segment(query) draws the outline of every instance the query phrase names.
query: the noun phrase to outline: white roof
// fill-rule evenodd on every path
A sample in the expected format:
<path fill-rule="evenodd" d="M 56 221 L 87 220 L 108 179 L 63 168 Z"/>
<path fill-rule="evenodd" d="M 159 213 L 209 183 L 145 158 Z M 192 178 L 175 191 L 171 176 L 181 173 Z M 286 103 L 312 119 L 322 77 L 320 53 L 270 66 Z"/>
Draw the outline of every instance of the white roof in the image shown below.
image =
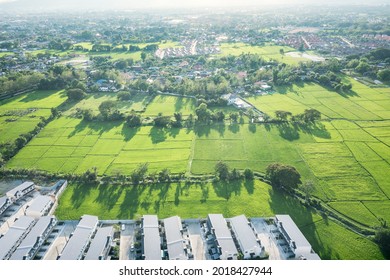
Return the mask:
<path fill-rule="evenodd" d="M 56 217 L 52 216 L 45 216 L 40 218 L 16 250 L 12 255 L 10 259 L 13 260 L 23 260 L 23 257 L 29 254 L 29 252 L 33 249 L 36 244 L 38 238 L 43 236 L 47 229 Z"/>
<path fill-rule="evenodd" d="M 52 203 L 53 202 L 51 198 L 48 196 L 44 196 L 40 195 L 36 197 L 32 203 L 27 209 L 26 212 L 28 216 L 30 212 L 36 212 L 40 213 L 44 212 L 48 205 Z"/>
<path fill-rule="evenodd" d="M 278 221 L 282 223 L 282 226 L 285 232 L 291 240 L 295 242 L 296 247 L 311 247 L 310 243 L 309 243 L 305 237 L 296 225 L 292 219 L 289 215 L 277 215 L 275 216 Z"/>
<path fill-rule="evenodd" d="M 229 254 L 238 254 L 237 249 L 235 245 L 230 231 L 227 226 L 227 224 L 222 214 L 209 214 L 208 217 L 212 226 L 213 229 L 214 227 L 214 233 L 219 245 L 221 249 L 222 254 L 226 253 Z"/>
<path fill-rule="evenodd" d="M 106 242 L 111 242 L 114 232 L 114 230 L 112 226 L 108 227 L 103 227 L 98 229 L 96 234 L 91 243 L 88 251 L 84 259 L 87 260 L 99 260 L 99 258 L 103 252 L 105 248 L 109 246 Z"/>
<path fill-rule="evenodd" d="M 176 216 L 175 216 L 165 219 L 164 220 L 164 225 L 166 237 L 168 253 L 169 257 L 171 260 L 180 259 L 188 259 L 185 253 L 184 248 L 184 240 L 182 234 L 182 226 L 180 217 Z"/>
<path fill-rule="evenodd" d="M 26 216 L 21 216 L 10 228 L 2 238 L 0 238 L 0 260 L 1 260 L 5 259 L 8 254 L 17 244 L 20 239 L 26 234 L 28 230 L 34 222 L 35 221 L 33 218 Z"/>
<path fill-rule="evenodd" d="M 91 237 L 94 232 L 98 222 L 98 217 L 89 215 L 83 215 L 71 238 L 70 238 L 68 242 L 63 250 L 59 259 L 62 260 L 80 260 L 85 250 L 86 246 L 90 240 Z"/>
<path fill-rule="evenodd" d="M 236 237 L 240 242 L 241 246 L 242 246 L 244 251 L 253 249 L 255 247 L 259 247 L 260 249 L 260 246 L 254 233 L 252 229 L 249 225 L 249 222 L 245 216 L 246 215 L 239 215 L 241 216 L 237 216 L 230 219 L 230 223 L 235 233 Z"/>
<path fill-rule="evenodd" d="M 19 191 L 23 191 L 28 188 L 32 186 L 33 184 L 34 186 L 34 183 L 29 181 L 25 182 L 21 184 L 13 189 L 7 192 L 7 196 L 15 196 L 15 194 Z"/>
<path fill-rule="evenodd" d="M 159 230 L 158 219 L 156 215 L 144 215 L 143 218 L 143 227 L 144 241 L 143 239 L 144 252 L 145 260 L 161 260 L 161 250 L 160 237 Z"/>

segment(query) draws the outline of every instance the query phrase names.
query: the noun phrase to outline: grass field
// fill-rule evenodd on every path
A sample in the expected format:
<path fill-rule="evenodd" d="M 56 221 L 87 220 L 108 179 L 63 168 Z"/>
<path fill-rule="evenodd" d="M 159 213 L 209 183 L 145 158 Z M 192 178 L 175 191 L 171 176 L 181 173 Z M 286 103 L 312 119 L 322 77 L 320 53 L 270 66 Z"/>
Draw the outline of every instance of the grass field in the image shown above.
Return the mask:
<path fill-rule="evenodd" d="M 132 110 L 137 111 L 141 111 L 145 110 L 146 106 L 150 99 L 150 97 L 146 95 L 140 94 L 135 94 L 130 101 L 121 101 L 117 102 L 117 93 L 109 93 L 99 92 L 97 93 L 93 93 L 89 94 L 87 98 L 82 100 L 72 107 L 70 110 L 66 111 L 64 115 L 68 116 L 73 114 L 79 109 L 91 109 L 95 115 L 99 114 L 99 105 L 103 102 L 108 100 L 115 101 L 120 112 L 127 114 L 129 114 Z"/>
<path fill-rule="evenodd" d="M 244 43 L 222 43 L 220 47 L 221 51 L 220 56 L 225 56 L 229 55 L 238 56 L 242 54 L 246 54 L 248 53 L 253 54 L 257 54 L 267 60 L 274 60 L 288 64 L 297 65 L 301 62 L 306 61 L 310 61 L 309 59 L 302 57 L 294 57 L 284 54 L 283 56 L 280 52 L 281 49 L 283 49 L 285 53 L 295 51 L 295 49 L 285 46 L 276 46 L 272 45 L 260 46 L 254 46 L 248 45 Z"/>
<path fill-rule="evenodd" d="M 141 186 L 143 187 L 100 185 L 69 185 L 63 195 L 55 214 L 60 219 L 77 219 L 82 215 L 86 213 L 97 215 L 102 219 L 137 219 L 146 214 L 156 214 L 161 218 L 179 214 L 181 218 L 204 218 L 210 213 L 221 213 L 226 217 L 232 217 L 243 213 L 249 217 L 269 217 L 278 214 L 289 213 L 311 243 L 314 249 L 324 259 L 383 259 L 382 255 L 374 243 L 346 229 L 331 221 L 322 219 L 322 217 L 309 210 L 290 197 L 274 191 L 270 186 L 259 181 L 254 181 L 243 181 L 228 184 L 224 183 L 177 183 Z"/>
<path fill-rule="evenodd" d="M 10 99 L 0 102 L 0 143 L 8 142 L 12 142 L 22 134 L 32 131 L 41 120 L 41 117 L 48 118 L 51 114 L 51 108 L 56 107 L 65 101 L 66 97 L 62 92 L 46 91 L 35 91 Z"/>
<path fill-rule="evenodd" d="M 160 96 L 156 96 L 146 109 L 144 115 L 149 116 L 155 116 L 161 113 L 166 116 L 172 116 L 176 112 L 181 112 L 185 116 L 190 114 L 194 114 L 194 111 L 196 107 L 196 101 L 191 98 L 187 98 L 172 96 L 168 96 L 162 95 Z"/>

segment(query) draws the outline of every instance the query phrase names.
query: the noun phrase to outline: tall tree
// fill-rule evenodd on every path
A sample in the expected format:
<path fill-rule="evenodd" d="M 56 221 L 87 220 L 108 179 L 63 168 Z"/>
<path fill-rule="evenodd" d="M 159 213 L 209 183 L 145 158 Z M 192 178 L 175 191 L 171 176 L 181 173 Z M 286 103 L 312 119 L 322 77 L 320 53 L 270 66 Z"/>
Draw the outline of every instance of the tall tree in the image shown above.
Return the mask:
<path fill-rule="evenodd" d="M 270 181 L 272 186 L 279 188 L 292 189 L 297 188 L 300 183 L 301 185 L 301 179 L 300 181 L 301 176 L 295 167 L 278 163 L 273 163 L 269 165 L 268 166 L 266 170 L 266 178 Z"/>

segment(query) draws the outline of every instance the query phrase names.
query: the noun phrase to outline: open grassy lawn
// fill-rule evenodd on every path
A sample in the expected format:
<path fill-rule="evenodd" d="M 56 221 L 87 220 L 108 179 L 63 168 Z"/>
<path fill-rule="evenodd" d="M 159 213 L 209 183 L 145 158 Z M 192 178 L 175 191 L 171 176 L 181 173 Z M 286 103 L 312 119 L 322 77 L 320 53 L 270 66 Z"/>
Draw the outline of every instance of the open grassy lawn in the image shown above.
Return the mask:
<path fill-rule="evenodd" d="M 173 96 L 160 95 L 155 97 L 152 102 L 148 105 L 144 114 L 146 116 L 156 116 L 160 113 L 166 116 L 172 116 L 176 112 L 180 112 L 184 115 L 194 114 L 194 111 L 196 107 L 196 103 L 194 99 L 190 98 L 186 98 Z"/>
<path fill-rule="evenodd" d="M 226 184 L 218 182 L 202 183 L 185 183 L 155 184 L 137 187 L 129 186 L 95 185 L 81 185 L 73 184 L 68 187 L 62 196 L 55 214 L 60 219 L 77 219 L 82 215 L 86 213 L 99 216 L 100 219 L 137 219 L 146 214 L 156 214 L 161 218 L 179 214 L 182 218 L 204 218 L 210 213 L 221 213 L 226 217 L 232 217 L 243 213 L 249 217 L 265 217 L 288 213 L 302 230 L 306 237 L 313 245 L 314 250 L 324 259 L 384 259 L 378 248 L 373 242 L 361 237 L 329 220 L 323 220 L 321 216 L 309 210 L 292 198 L 274 190 L 268 185 L 262 182 L 256 181 L 244 181 Z"/>
<path fill-rule="evenodd" d="M 79 109 L 91 109 L 95 115 L 99 114 L 99 105 L 103 102 L 108 100 L 115 101 L 120 112 L 127 114 L 129 114 L 132 110 L 137 111 L 141 111 L 145 110 L 146 106 L 150 99 L 150 97 L 146 95 L 140 94 L 135 94 L 132 96 L 132 100 L 126 101 L 117 101 L 117 93 L 109 93 L 100 92 L 96 93 L 92 93 L 88 94 L 87 98 L 82 100 L 75 105 L 70 109 L 66 111 L 64 115 L 68 116 L 73 114 Z"/>
<path fill-rule="evenodd" d="M 349 217 L 358 222 L 364 225 L 376 227 L 381 225 L 378 219 L 367 207 L 363 202 L 357 201 L 344 201 L 342 202 L 332 202 L 328 204 L 334 209 L 341 213 L 349 213 Z"/>
<path fill-rule="evenodd" d="M 48 118 L 51 114 L 51 108 L 56 107 L 65 101 L 66 98 L 63 92 L 47 91 L 35 91 L 21 95 L 17 97 L 1 101 L 0 102 L 0 143 L 11 141 L 12 142 L 22 134 L 32 131 L 41 120 L 41 117 Z"/>
<path fill-rule="evenodd" d="M 302 57 L 294 57 L 284 54 L 283 56 L 280 52 L 281 49 L 283 49 L 285 53 L 295 51 L 295 49 L 285 46 L 276 46 L 272 45 L 260 46 L 254 46 L 248 45 L 244 43 L 222 43 L 220 47 L 221 51 L 221 56 L 225 56 L 230 55 L 237 56 L 248 53 L 253 54 L 257 54 L 261 56 L 267 60 L 274 60 L 288 64 L 297 65 L 302 61 L 310 61 L 309 59 Z"/>

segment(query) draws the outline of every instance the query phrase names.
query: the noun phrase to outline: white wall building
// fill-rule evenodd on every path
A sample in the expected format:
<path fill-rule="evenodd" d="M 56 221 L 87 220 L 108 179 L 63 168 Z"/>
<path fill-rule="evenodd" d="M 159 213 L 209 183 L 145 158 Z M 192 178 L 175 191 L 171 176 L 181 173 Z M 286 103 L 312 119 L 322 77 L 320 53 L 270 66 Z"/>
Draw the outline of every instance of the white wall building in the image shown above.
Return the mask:
<path fill-rule="evenodd" d="M 207 220 L 207 225 L 210 232 L 214 235 L 215 239 L 215 244 L 218 250 L 219 255 L 221 260 L 236 260 L 238 256 L 238 252 L 233 239 L 230 231 L 224 218 L 222 214 L 209 214 Z"/>
<path fill-rule="evenodd" d="M 15 251 L 11 256 L 10 260 L 29 260 L 33 259 L 36 254 L 47 238 L 57 223 L 57 219 L 53 216 L 45 216 L 40 218 Z"/>
<path fill-rule="evenodd" d="M 52 197 L 39 195 L 34 200 L 30 206 L 26 209 L 26 215 L 37 219 L 48 214 L 53 204 L 53 202 Z"/>
<path fill-rule="evenodd" d="M 92 236 L 96 230 L 98 223 L 98 217 L 89 215 L 83 215 L 80 221 L 65 247 L 60 255 L 58 259 L 61 260 L 81 260 L 87 247 L 88 246 Z"/>
<path fill-rule="evenodd" d="M 297 259 L 303 259 L 320 260 L 319 256 L 313 251 L 310 244 L 296 225 L 289 215 L 276 215 L 276 224 L 280 232 L 283 236 L 289 245 L 289 246 Z"/>
<path fill-rule="evenodd" d="M 9 229 L 6 233 L 0 240 L 0 260 L 5 260 L 9 259 L 14 251 L 30 230 L 36 221 L 31 217 L 25 216 L 21 216 Z"/>
<path fill-rule="evenodd" d="M 255 233 L 253 228 L 250 225 L 250 223 L 244 215 L 240 215 L 230 219 L 230 224 L 233 231 L 240 247 L 244 259 L 249 259 L 257 257 L 261 255 L 263 248 Z"/>
<path fill-rule="evenodd" d="M 92 240 L 87 253 L 84 259 L 87 260 L 106 260 L 110 250 L 113 239 L 114 233 L 114 228 L 111 226 L 107 227 L 103 227 L 98 229 L 93 239 Z"/>
<path fill-rule="evenodd" d="M 158 218 L 156 215 L 144 215 L 142 219 L 142 225 L 143 235 L 142 233 L 143 240 L 142 245 L 143 251 L 143 255 L 145 260 L 162 260 L 161 253 L 161 239 L 159 231 L 159 227 Z"/>
<path fill-rule="evenodd" d="M 183 237 L 182 233 L 183 229 L 180 217 L 176 216 L 172 216 L 174 217 L 167 218 L 163 220 L 166 238 L 169 260 L 188 260 L 187 247 L 186 241 Z"/>
<path fill-rule="evenodd" d="M 26 181 L 28 182 L 25 182 L 11 190 L 6 193 L 6 196 L 11 199 L 11 200 L 16 201 L 24 196 L 35 189 L 34 188 L 35 184 L 32 182 Z"/>
<path fill-rule="evenodd" d="M 2 196 L 4 197 L 0 197 L 0 215 L 2 215 L 12 203 L 11 199 L 10 199 L 6 196 Z"/>

